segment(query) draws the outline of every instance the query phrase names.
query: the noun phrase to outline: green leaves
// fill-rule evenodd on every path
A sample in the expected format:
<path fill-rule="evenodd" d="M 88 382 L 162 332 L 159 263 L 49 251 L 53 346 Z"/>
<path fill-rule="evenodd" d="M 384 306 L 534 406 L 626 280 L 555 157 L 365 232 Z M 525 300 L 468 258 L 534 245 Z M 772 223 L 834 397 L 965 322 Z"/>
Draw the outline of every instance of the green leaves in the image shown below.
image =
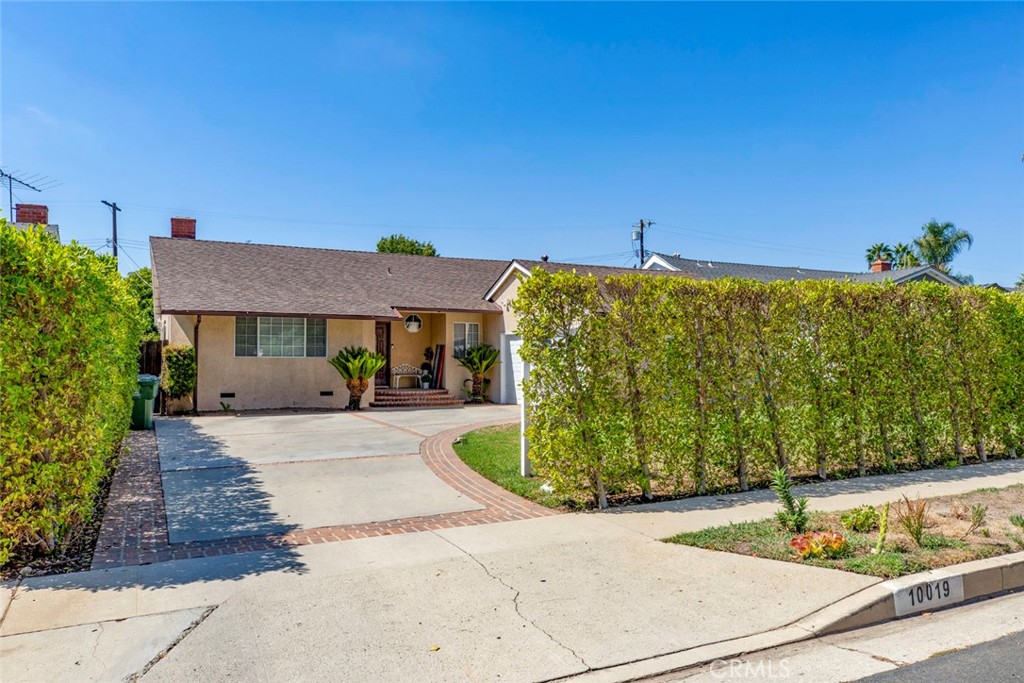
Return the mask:
<path fill-rule="evenodd" d="M 440 256 L 432 243 L 415 240 L 404 235 L 398 233 L 380 238 L 377 244 L 377 251 L 381 253 L 393 253 L 428 256 Z"/>
<path fill-rule="evenodd" d="M 490 371 L 498 361 L 499 355 L 499 351 L 492 346 L 487 344 L 480 344 L 467 348 L 464 356 L 460 358 L 455 359 L 458 363 L 474 375 L 483 375 Z"/>
<path fill-rule="evenodd" d="M 636 274 L 599 279 L 568 272 L 549 273 L 539 269 L 521 283 L 514 305 L 523 342 L 521 355 L 532 367 L 523 389 L 532 420 L 528 428 L 533 466 L 561 495 L 592 499 L 600 507 L 610 495 L 643 496 L 740 488 L 767 481 L 775 469 L 826 477 L 925 466 L 959 452 L 982 459 L 994 448 L 1014 455 L 1024 444 L 1024 295 L 920 282 L 904 286 L 818 281 L 764 283 L 726 279 L 710 281 Z"/>
<path fill-rule="evenodd" d="M 370 352 L 366 347 L 345 347 L 333 358 L 327 360 L 339 373 L 345 382 L 369 380 L 386 365 L 386 358 L 381 354 Z"/>
<path fill-rule="evenodd" d="M 182 345 L 173 345 L 163 348 L 163 359 L 161 379 L 161 386 L 168 398 L 177 399 L 191 395 L 196 385 L 197 377 L 197 364 L 194 346 Z"/>
<path fill-rule="evenodd" d="M 74 243 L 64 246 L 37 228 L 18 230 L 0 218 L 0 320 L 0 421 L 4 433 L 0 446 L 0 565 L 7 563 L 13 554 L 53 551 L 90 516 L 98 485 L 108 470 L 109 461 L 128 428 L 132 395 L 136 386 L 138 344 L 141 332 L 136 303 L 112 261 Z"/>

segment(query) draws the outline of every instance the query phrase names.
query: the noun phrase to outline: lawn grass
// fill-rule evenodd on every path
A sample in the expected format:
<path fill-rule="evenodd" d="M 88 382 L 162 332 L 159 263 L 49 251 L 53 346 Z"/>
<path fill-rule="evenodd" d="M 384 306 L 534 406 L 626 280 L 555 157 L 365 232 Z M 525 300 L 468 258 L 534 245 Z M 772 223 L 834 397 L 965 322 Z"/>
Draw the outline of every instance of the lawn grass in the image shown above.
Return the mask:
<path fill-rule="evenodd" d="M 472 469 L 494 483 L 515 494 L 549 508 L 560 508 L 568 502 L 561 497 L 540 489 L 545 480 L 537 477 L 527 478 L 520 476 L 520 445 L 518 425 L 505 425 L 477 430 L 463 435 L 459 441 L 454 444 L 454 449 L 458 456 Z"/>
<path fill-rule="evenodd" d="M 847 553 L 839 558 L 802 559 L 790 546 L 790 541 L 796 534 L 782 528 L 775 518 L 752 522 L 738 523 L 679 534 L 664 540 L 668 542 L 783 561 L 797 562 L 886 578 L 891 578 L 945 566 L 1024 550 L 1008 517 L 1016 510 L 1024 510 L 1024 486 L 1016 485 L 1001 489 L 983 489 L 964 494 L 928 499 L 926 530 L 919 547 L 902 529 L 894 513 L 890 513 L 887 539 L 880 554 L 871 553 L 877 541 L 877 528 L 862 533 L 845 529 L 841 522 L 842 512 L 811 512 L 808 531 L 839 531 L 850 545 Z M 987 512 L 985 524 L 972 532 L 963 511 L 973 504 L 985 505 Z"/>

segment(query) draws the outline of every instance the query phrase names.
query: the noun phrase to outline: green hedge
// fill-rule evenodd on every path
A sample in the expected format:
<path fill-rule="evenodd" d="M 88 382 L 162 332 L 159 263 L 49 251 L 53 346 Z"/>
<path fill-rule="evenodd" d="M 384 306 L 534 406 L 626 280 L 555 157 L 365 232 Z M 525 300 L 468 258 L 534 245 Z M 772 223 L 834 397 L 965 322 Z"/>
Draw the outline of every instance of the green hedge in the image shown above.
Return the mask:
<path fill-rule="evenodd" d="M 532 464 L 562 495 L 589 495 L 601 507 L 612 492 L 650 496 L 653 490 L 677 493 L 750 488 L 776 467 L 821 477 L 929 466 L 1000 451 L 1015 457 L 1024 442 L 1024 295 L 919 282 L 903 286 L 822 281 L 764 283 L 727 279 L 703 282 L 675 276 L 627 275 L 600 281 L 594 277 L 537 271 L 522 283 L 515 303 L 524 358 L 532 365 L 523 393 L 531 409 L 530 439 Z"/>
<path fill-rule="evenodd" d="M 135 304 L 112 259 L 77 245 L 62 245 L 38 228 L 20 231 L 0 218 L 0 266 L 2 270 L 2 326 L 0 332 L 0 423 L 2 427 L 0 466 L 0 566 L 15 556 L 54 551 L 87 520 L 93 507 L 98 486 L 109 469 L 110 460 L 129 426 L 132 394 L 136 387 L 139 333 Z"/>

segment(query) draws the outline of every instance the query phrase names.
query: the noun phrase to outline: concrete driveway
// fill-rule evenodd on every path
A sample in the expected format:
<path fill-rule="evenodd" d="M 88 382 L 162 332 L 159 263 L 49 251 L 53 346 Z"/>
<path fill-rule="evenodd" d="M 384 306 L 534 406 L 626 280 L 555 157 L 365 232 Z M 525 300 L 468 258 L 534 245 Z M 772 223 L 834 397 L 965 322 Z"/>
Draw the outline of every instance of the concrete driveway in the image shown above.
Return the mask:
<path fill-rule="evenodd" d="M 428 436 L 468 422 L 515 417 L 515 406 L 489 406 L 460 409 L 354 413 L 233 415 L 156 419 L 156 431 L 170 543 L 284 533 L 295 530 L 350 524 L 359 524 L 482 509 L 481 505 L 446 485 L 428 468 L 419 455 L 419 444 Z"/>

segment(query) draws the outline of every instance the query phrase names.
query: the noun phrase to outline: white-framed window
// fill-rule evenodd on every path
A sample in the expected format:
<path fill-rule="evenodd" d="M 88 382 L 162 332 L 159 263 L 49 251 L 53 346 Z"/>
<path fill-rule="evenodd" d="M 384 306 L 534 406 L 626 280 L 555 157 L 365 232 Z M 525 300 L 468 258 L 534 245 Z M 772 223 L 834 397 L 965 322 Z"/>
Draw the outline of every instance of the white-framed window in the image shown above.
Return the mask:
<path fill-rule="evenodd" d="M 455 358 L 460 358 L 464 357 L 468 348 L 479 345 L 480 341 L 480 332 L 478 323 L 467 323 L 455 322 L 453 325 L 453 335 L 454 339 L 453 350 L 453 354 Z"/>
<path fill-rule="evenodd" d="M 319 318 L 268 317 L 262 316 L 235 316 L 235 357 L 326 357 L 327 342 L 326 319 Z"/>

